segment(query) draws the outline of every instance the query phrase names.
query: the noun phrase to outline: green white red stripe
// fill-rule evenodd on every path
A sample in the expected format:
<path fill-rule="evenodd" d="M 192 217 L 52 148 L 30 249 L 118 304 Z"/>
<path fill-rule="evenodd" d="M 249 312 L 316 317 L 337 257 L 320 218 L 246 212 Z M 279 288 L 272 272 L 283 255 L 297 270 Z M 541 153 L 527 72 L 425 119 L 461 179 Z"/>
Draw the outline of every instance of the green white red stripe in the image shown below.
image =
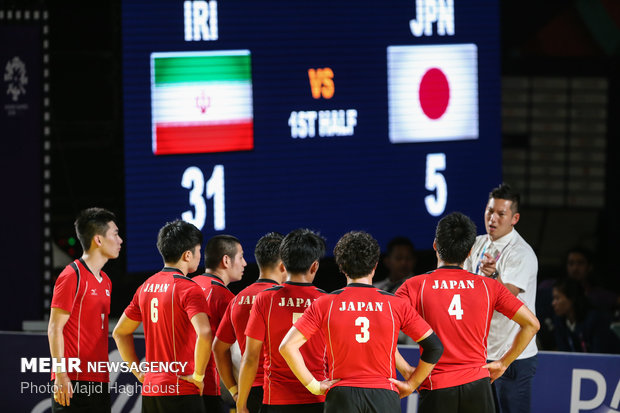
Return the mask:
<path fill-rule="evenodd" d="M 232 51 L 151 53 L 151 77 L 152 137 L 153 153 L 157 155 L 168 154 L 217 152 L 253 149 L 253 120 L 251 66 L 251 56 L 248 50 Z"/>

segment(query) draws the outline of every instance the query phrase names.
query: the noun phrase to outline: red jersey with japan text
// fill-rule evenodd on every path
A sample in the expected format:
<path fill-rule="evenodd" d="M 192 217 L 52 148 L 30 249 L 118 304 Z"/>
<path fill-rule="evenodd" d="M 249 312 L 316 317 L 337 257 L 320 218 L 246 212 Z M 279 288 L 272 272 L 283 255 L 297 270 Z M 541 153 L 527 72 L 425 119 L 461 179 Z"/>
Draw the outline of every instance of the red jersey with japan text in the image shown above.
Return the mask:
<path fill-rule="evenodd" d="M 486 365 L 487 353 L 487 339 L 493 313 L 495 309 L 511 319 L 523 303 L 510 293 L 508 289 L 496 280 L 470 273 L 457 266 L 443 266 L 429 273 L 410 278 L 399 288 L 396 294 L 407 299 L 430 325 L 443 343 L 444 349 L 443 355 L 429 376 L 419 388 L 431 390 L 461 385 L 490 376 L 489 371 L 481 366 Z"/>
<path fill-rule="evenodd" d="M 237 295 L 229 304 L 225 314 L 218 328 L 216 336 L 221 341 L 231 344 L 237 341 L 240 348 L 241 354 L 245 354 L 246 340 L 245 331 L 256 295 L 260 292 L 268 288 L 279 284 L 271 279 L 259 279 L 241 291 Z M 261 355 L 255 379 L 252 386 L 263 386 L 264 369 L 263 365 L 264 361 L 264 354 Z"/>
<path fill-rule="evenodd" d="M 264 360 L 263 404 L 272 405 L 324 403 L 325 395 L 318 396 L 311 393 L 299 381 L 293 373 L 279 351 L 279 346 L 282 340 L 294 323 L 315 300 L 326 293 L 309 283 L 300 283 L 287 281 L 281 285 L 270 288 L 260 293 L 256 297 L 245 332 L 246 336 L 263 342 Z M 326 366 L 325 343 L 323 335 L 319 334 L 307 341 L 300 349 L 302 355 L 308 368 L 319 382 L 326 379 Z"/>
<path fill-rule="evenodd" d="M 343 289 L 335 291 L 318 299 L 294 325 L 306 337 L 310 337 L 318 331 L 322 331 L 326 340 L 329 365 L 329 380 L 340 379 L 334 386 L 344 386 L 366 388 L 386 389 L 398 392 L 397 388 L 387 379 L 396 378 L 395 355 L 398 342 L 398 334 L 400 329 L 417 342 L 432 328 L 420 316 L 406 300 L 368 284 L 351 283 Z"/>
<path fill-rule="evenodd" d="M 55 284 L 51 307 L 61 309 L 69 312 L 70 316 L 63 329 L 64 347 L 64 358 L 78 358 L 80 362 L 80 368 L 82 372 L 68 372 L 68 377 L 72 380 L 103 382 L 109 382 L 109 373 L 105 371 L 89 371 L 88 363 L 108 362 L 108 318 L 110 310 L 111 287 L 111 281 L 104 272 L 100 270 L 100 279 L 96 278 L 81 257 L 69 265 L 61 272 Z M 52 381 L 56 374 L 52 371 Z"/>
<path fill-rule="evenodd" d="M 198 285 L 175 268 L 166 267 L 147 279 L 137 290 L 124 313 L 129 318 L 143 323 L 146 346 L 146 363 L 161 362 L 170 366 L 173 361 L 178 371 L 146 372 L 141 394 L 145 396 L 167 396 L 199 394 L 199 389 L 191 383 L 179 378 L 179 376 L 194 374 L 194 352 L 197 338 L 191 319 L 199 313 L 206 313 L 206 305 L 202 291 Z"/>
<path fill-rule="evenodd" d="M 209 318 L 211 330 L 215 334 L 228 306 L 229 302 L 234 298 L 234 294 L 226 287 L 222 279 L 212 274 L 205 273 L 192 278 L 202 289 L 207 305 L 207 314 Z M 215 359 L 212 354 L 207 365 L 205 373 L 203 395 L 217 396 L 221 394 L 220 385 L 220 378 L 216 366 Z"/>

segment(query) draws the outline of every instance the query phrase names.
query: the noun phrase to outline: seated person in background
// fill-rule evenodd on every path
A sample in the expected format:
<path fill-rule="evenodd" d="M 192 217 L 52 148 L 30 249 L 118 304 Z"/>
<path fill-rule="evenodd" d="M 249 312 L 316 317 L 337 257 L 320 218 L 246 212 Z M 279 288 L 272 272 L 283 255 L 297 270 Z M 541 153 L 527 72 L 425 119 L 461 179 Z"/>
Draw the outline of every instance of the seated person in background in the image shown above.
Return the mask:
<path fill-rule="evenodd" d="M 540 282 L 537 289 L 536 308 L 536 313 L 541 322 L 541 329 L 538 334 L 537 338 L 542 347 L 547 350 L 555 349 L 554 322 L 555 313 L 552 304 L 552 290 L 554 285 L 565 277 L 576 281 L 582 290 L 589 305 L 610 318 L 614 309 L 620 307 L 620 296 L 616 293 L 600 286 L 594 271 L 594 256 L 590 249 L 580 246 L 574 246 L 567 251 L 563 263 L 563 275 L 549 278 Z"/>
<path fill-rule="evenodd" d="M 385 258 L 383 259 L 383 263 L 388 271 L 388 276 L 383 280 L 375 282 L 374 286 L 389 292 L 394 293 L 404 282 L 407 279 L 414 275 L 414 270 L 417 260 L 413 243 L 406 237 L 399 236 L 392 239 L 388 244 Z"/>
<path fill-rule="evenodd" d="M 553 321 L 553 328 L 555 339 L 555 346 L 557 351 L 587 352 L 592 353 L 620 353 L 620 341 L 610 329 L 610 319 L 606 313 L 592 309 L 586 298 L 579 282 L 571 278 L 566 278 L 556 282 L 553 287 L 553 299 L 552 303 L 555 314 Z"/>
<path fill-rule="evenodd" d="M 599 310 L 607 312 L 612 312 L 614 308 L 620 305 L 620 294 L 602 287 L 598 281 L 594 271 L 594 262 L 593 253 L 586 248 L 580 247 L 573 247 L 568 252 L 566 258 L 566 273 L 568 277 L 577 281 L 581 286 L 591 306 Z"/>

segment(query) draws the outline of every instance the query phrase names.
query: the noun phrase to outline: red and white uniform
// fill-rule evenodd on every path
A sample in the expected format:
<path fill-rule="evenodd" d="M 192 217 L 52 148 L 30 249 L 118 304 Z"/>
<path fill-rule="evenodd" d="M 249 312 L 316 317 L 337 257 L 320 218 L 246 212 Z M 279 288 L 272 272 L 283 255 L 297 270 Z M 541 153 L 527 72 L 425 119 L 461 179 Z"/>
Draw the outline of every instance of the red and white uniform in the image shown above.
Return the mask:
<path fill-rule="evenodd" d="M 174 268 L 165 267 L 159 272 L 147 279 L 138 289 L 124 313 L 129 318 L 143 323 L 146 346 L 146 362 L 187 363 L 180 372 L 146 372 L 142 390 L 143 396 L 166 396 L 200 394 L 198 388 L 190 382 L 180 379 L 180 375 L 191 375 L 194 371 L 194 353 L 197 335 L 190 319 L 200 313 L 206 313 L 206 305 L 202 291 L 198 285 Z M 175 367 L 182 367 L 177 363 Z"/>
<path fill-rule="evenodd" d="M 430 325 L 442 341 L 444 348 L 443 355 L 429 376 L 421 385 L 421 389 L 433 390 L 465 384 L 490 376 L 489 370 L 482 368 L 487 359 L 487 339 L 494 309 L 511 319 L 523 303 L 511 294 L 508 289 L 496 280 L 472 274 L 457 266 L 445 266 L 429 273 L 410 278 L 400 287 L 396 294 L 407 299 Z"/>
<path fill-rule="evenodd" d="M 392 390 L 398 392 L 397 388 L 387 379 L 396 378 L 395 353 L 398 341 L 398 334 L 400 329 L 417 341 L 428 332 L 431 328 L 407 302 L 391 293 L 379 289 L 371 285 L 358 283 L 351 283 L 341 290 L 337 290 L 318 299 L 294 325 L 306 337 L 310 337 L 318 331 L 322 331 L 325 336 L 329 361 L 329 379 L 342 379 L 333 386 L 343 386 Z"/>
<path fill-rule="evenodd" d="M 101 281 L 96 278 L 83 260 L 79 259 L 67 266 L 60 274 L 55 284 L 51 307 L 61 309 L 69 312 L 70 316 L 63 329 L 64 347 L 64 358 L 79 358 L 81 373 L 75 372 L 68 372 L 68 376 L 72 380 L 103 382 L 109 382 L 109 372 L 88 371 L 88 362 L 108 362 L 108 318 L 110 310 L 110 301 L 112 285 L 110 280 L 104 272 L 100 271 Z M 52 371 L 52 381 L 56 376 Z"/>
<path fill-rule="evenodd" d="M 229 304 L 225 314 L 218 328 L 216 335 L 218 339 L 226 343 L 231 344 L 237 341 L 240 348 L 241 354 L 245 354 L 246 342 L 245 330 L 249 319 L 252 306 L 258 293 L 268 288 L 278 285 L 275 281 L 268 279 L 259 279 L 238 293 L 237 295 Z M 265 356 L 261 353 L 258 369 L 252 387 L 263 385 L 264 370 L 263 365 Z"/>
<path fill-rule="evenodd" d="M 202 289 L 207 305 L 207 314 L 209 318 L 211 330 L 215 333 L 225 313 L 229 303 L 234 298 L 234 294 L 226 287 L 222 279 L 212 274 L 205 273 L 192 278 Z M 205 371 L 203 395 L 218 396 L 221 394 L 220 387 L 220 378 L 216 366 L 214 357 L 212 353 Z"/>
<path fill-rule="evenodd" d="M 256 297 L 245 332 L 246 336 L 263 342 L 264 360 L 264 381 L 263 386 L 264 392 L 263 403 L 271 405 L 323 403 L 326 396 L 316 396 L 309 392 L 299 381 L 292 372 L 279 351 L 279 346 L 282 340 L 293 324 L 316 299 L 322 296 L 326 293 L 309 283 L 299 283 L 287 281 L 281 285 L 270 288 L 260 293 Z M 319 334 L 307 341 L 300 349 L 308 368 L 318 381 L 326 379 L 326 368 L 325 345 L 323 335 Z"/>

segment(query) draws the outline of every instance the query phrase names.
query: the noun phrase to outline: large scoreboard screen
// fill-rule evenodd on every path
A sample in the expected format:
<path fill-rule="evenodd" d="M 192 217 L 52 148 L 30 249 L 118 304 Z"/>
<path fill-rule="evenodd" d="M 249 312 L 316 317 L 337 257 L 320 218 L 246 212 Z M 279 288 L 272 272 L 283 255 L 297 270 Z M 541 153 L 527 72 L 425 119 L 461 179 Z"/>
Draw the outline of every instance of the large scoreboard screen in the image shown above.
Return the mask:
<path fill-rule="evenodd" d="M 122 13 L 126 202 L 128 271 L 153 271 L 162 265 L 155 244 L 158 229 L 167 221 L 180 218 L 195 224 L 207 238 L 222 232 L 239 236 L 249 255 L 259 237 L 270 231 L 286 232 L 299 227 L 312 228 L 326 237 L 330 250 L 342 234 L 355 228 L 371 232 L 383 246 L 395 235 L 409 236 L 420 249 L 431 248 L 437 221 L 443 214 L 457 210 L 470 215 L 480 226 L 487 193 L 501 181 L 499 2 L 484 0 L 392 0 L 377 1 L 323 0 L 235 0 L 153 1 L 123 0 Z"/>

